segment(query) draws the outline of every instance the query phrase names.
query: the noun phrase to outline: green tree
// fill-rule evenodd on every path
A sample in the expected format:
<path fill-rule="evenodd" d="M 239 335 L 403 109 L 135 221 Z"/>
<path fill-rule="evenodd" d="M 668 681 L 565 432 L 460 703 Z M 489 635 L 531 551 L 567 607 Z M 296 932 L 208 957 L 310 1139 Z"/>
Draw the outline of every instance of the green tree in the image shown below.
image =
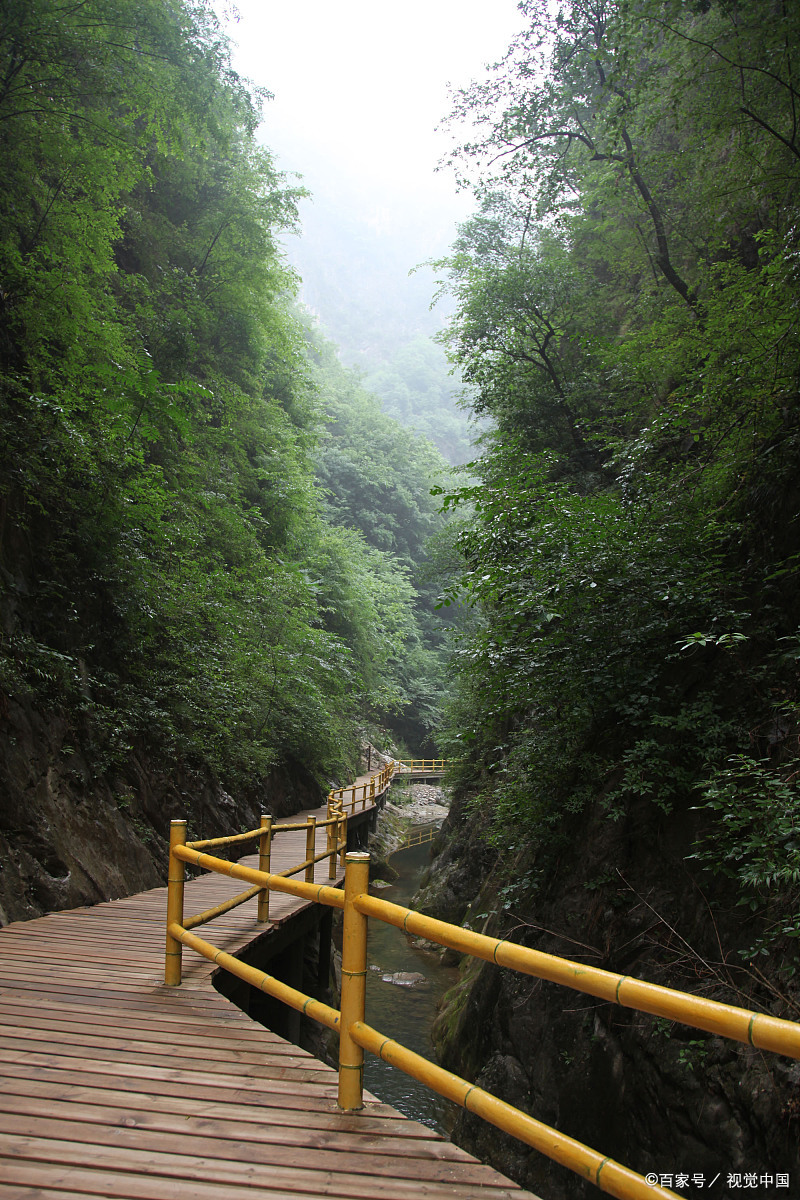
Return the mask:
<path fill-rule="evenodd" d="M 452 358 L 474 389 L 476 410 L 495 419 L 470 484 L 445 495 L 445 505 L 473 511 L 457 535 L 464 569 L 443 602 L 467 597 L 476 613 L 456 650 L 459 687 L 450 721 L 449 745 L 466 744 L 465 770 L 473 781 L 487 774 L 500 811 L 537 817 L 530 834 L 563 827 L 570 811 L 603 793 L 615 816 L 635 797 L 687 808 L 694 781 L 718 770 L 726 752 L 743 751 L 742 730 L 774 720 L 774 701 L 746 687 L 747 671 L 772 670 L 777 639 L 792 635 L 800 613 L 784 582 L 798 551 L 796 526 L 778 512 L 793 510 L 797 448 L 796 90 L 792 53 L 798 16 L 784 6 L 768 28 L 756 4 L 611 3 L 581 0 L 554 8 L 533 0 L 523 5 L 531 23 L 493 75 L 461 95 L 455 115 L 476 120 L 478 136 L 459 153 L 466 170 L 480 172 L 477 210 L 439 270 L 457 306 L 445 338 Z M 704 655 L 714 670 L 697 671 Z"/>
<path fill-rule="evenodd" d="M 299 763 L 322 778 L 350 770 L 364 713 L 393 709 L 405 702 L 395 666 L 415 632 L 406 570 L 360 538 L 332 526 L 314 477 L 320 402 L 304 326 L 294 307 L 295 278 L 279 250 L 279 235 L 294 224 L 298 197 L 254 140 L 261 105 L 230 69 L 228 49 L 209 3 L 133 3 L 129 0 L 12 0 L 0 17 L 0 143 L 9 166 L 0 190 L 3 644 L 1 675 L 7 692 L 67 714 L 75 736 L 88 744 L 98 774 L 139 747 L 167 762 L 219 775 L 230 787 L 254 786 L 274 764 Z M 415 502 L 398 488 L 397 510 L 384 521 L 388 547 Z M 420 541 L 399 547 L 409 557 Z"/>
<path fill-rule="evenodd" d="M 416 749 L 424 749 L 438 720 L 442 681 L 441 654 L 447 622 L 435 610 L 437 587 L 430 570 L 428 542 L 442 530 L 443 521 L 430 490 L 448 475 L 446 463 L 430 443 L 410 432 L 384 413 L 377 399 L 364 390 L 355 375 L 341 366 L 331 345 L 315 334 L 312 345 L 312 358 L 326 421 L 317 456 L 317 477 L 324 495 L 327 519 L 335 526 L 360 533 L 371 553 L 368 562 L 390 611 L 395 612 L 394 642 L 385 658 L 386 692 L 374 715 Z"/>

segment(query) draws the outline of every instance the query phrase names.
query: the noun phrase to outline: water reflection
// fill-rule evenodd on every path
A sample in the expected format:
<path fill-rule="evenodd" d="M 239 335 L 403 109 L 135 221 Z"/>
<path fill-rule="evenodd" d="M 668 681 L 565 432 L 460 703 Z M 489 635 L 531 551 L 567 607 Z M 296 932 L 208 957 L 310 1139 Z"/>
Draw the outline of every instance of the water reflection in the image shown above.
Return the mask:
<path fill-rule="evenodd" d="M 367 979 L 366 1020 L 374 1028 L 429 1059 L 434 1058 L 430 1034 L 438 1000 L 458 979 L 458 970 L 442 966 L 433 954 L 416 949 L 401 931 L 371 919 L 369 925 L 368 953 L 370 968 Z M 447 1136 L 455 1106 L 368 1052 L 365 1056 L 364 1083 L 368 1090 L 406 1115 Z M 409 904 L 430 857 L 430 844 L 398 851 L 390 861 L 400 877 L 388 888 L 381 888 L 380 897 L 402 905 Z M 423 974 L 425 982 L 414 988 L 383 981 L 382 977 L 399 972 Z"/>

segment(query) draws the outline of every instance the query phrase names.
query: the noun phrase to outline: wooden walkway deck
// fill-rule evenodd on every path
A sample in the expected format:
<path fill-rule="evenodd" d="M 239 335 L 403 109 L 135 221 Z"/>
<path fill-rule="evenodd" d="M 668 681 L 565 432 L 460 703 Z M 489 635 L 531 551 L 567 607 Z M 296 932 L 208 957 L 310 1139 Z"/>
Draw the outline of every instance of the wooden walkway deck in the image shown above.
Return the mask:
<path fill-rule="evenodd" d="M 317 1059 L 255 1023 L 213 989 L 213 965 L 184 950 L 184 983 L 177 989 L 162 986 L 166 888 L 124 899 L 13 924 L 0 931 L 0 1200 L 46 1197 L 50 1200 L 75 1200 L 75 1196 L 168 1200 L 300 1200 L 311 1197 L 419 1200 L 449 1197 L 525 1200 L 531 1195 L 387 1105 L 369 1098 L 362 1113 L 345 1115 L 337 1111 L 337 1074 Z M 214 921 L 203 936 L 234 953 L 261 933 L 254 900 Z M 186 885 L 186 914 L 214 905 L 242 889 L 234 880 L 207 875 Z M 275 840 L 271 869 L 280 870 L 304 859 L 305 835 L 299 832 Z M 303 905 L 288 896 L 272 894 L 271 917 L 279 923 Z"/>

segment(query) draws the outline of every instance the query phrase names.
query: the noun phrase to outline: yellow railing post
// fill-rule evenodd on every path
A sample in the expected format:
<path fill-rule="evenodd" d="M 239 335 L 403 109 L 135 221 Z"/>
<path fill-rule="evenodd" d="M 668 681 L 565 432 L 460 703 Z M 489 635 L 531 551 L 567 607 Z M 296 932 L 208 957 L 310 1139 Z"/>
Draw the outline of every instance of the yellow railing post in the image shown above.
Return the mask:
<path fill-rule="evenodd" d="M 340 865 L 344 866 L 346 862 L 347 844 L 347 815 L 343 812 L 340 818 L 338 829 L 338 836 L 340 852 Z"/>
<path fill-rule="evenodd" d="M 329 855 L 329 879 L 333 880 L 336 875 L 337 834 L 338 828 L 338 823 L 332 823 L 327 825 L 327 847 Z M 329 812 L 329 816 L 334 815 Z"/>
<path fill-rule="evenodd" d="M 260 827 L 264 831 L 259 839 L 259 871 L 269 874 L 270 870 L 272 826 L 272 817 L 268 815 L 262 815 L 260 822 Z M 257 922 L 266 924 L 269 920 L 269 910 L 270 900 L 269 889 L 265 887 L 259 894 L 258 903 Z"/>
<path fill-rule="evenodd" d="M 184 914 L 184 896 L 185 864 L 174 855 L 174 847 L 186 843 L 187 825 L 186 820 L 172 820 L 170 827 L 170 848 L 168 873 L 167 920 L 167 931 L 174 922 L 183 926 Z M 182 944 L 167 932 L 166 938 L 164 983 L 169 986 L 177 986 L 181 984 L 182 966 Z"/>
<path fill-rule="evenodd" d="M 372 776 L 370 783 L 370 799 L 374 804 L 375 796 L 375 776 Z"/>
<path fill-rule="evenodd" d="M 367 965 L 367 919 L 355 907 L 355 898 L 368 891 L 369 871 L 369 853 L 351 851 L 346 857 L 342 958 L 342 975 L 338 1099 L 339 1107 L 347 1112 L 363 1108 L 363 1049 L 351 1038 L 350 1029 L 354 1022 L 364 1021 Z"/>
<path fill-rule="evenodd" d="M 315 865 L 313 861 L 308 861 L 314 858 L 316 843 L 316 816 L 309 816 L 307 819 L 308 826 L 306 836 L 306 860 L 308 863 L 305 873 L 305 882 L 314 882 L 314 873 Z"/>

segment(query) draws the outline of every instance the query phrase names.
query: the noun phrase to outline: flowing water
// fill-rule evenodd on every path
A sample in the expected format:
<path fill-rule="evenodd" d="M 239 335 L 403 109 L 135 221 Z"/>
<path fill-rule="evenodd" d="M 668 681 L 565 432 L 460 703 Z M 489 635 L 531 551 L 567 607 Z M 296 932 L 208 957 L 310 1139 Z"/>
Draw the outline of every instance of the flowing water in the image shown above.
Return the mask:
<path fill-rule="evenodd" d="M 368 954 L 370 969 L 367 976 L 366 1021 L 374 1028 L 429 1059 L 434 1058 L 430 1034 L 439 999 L 458 980 L 458 969 L 442 967 L 435 955 L 416 948 L 402 931 L 372 919 L 369 923 Z M 406 1115 L 446 1135 L 451 1124 L 455 1106 L 372 1054 L 365 1054 L 364 1082 L 365 1088 Z M 376 892 L 382 898 L 407 907 L 430 860 L 430 843 L 398 851 L 390 860 L 399 877 L 393 884 Z M 399 972 L 423 974 L 425 982 L 416 987 L 401 986 L 382 979 Z"/>

